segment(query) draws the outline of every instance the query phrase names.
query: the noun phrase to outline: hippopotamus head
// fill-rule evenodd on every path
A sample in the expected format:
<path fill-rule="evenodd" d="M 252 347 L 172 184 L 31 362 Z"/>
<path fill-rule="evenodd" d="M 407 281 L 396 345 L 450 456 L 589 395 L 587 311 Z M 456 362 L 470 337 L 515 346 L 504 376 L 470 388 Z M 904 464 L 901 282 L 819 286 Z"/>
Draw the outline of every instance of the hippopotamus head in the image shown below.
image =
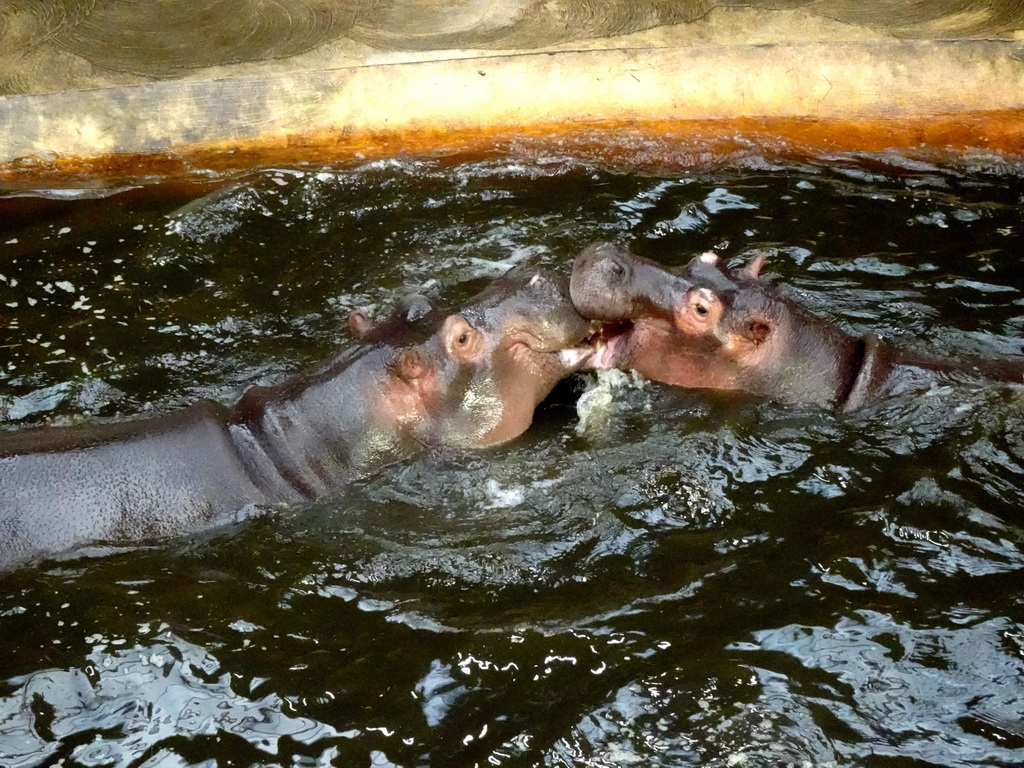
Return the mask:
<path fill-rule="evenodd" d="M 741 270 L 730 270 L 714 253 L 699 254 L 683 267 L 670 269 L 609 243 L 594 243 L 576 258 L 570 284 L 571 298 L 582 316 L 601 322 L 600 331 L 594 339 L 595 353 L 590 362 L 593 367 L 632 369 L 653 380 L 684 387 L 740 390 L 790 402 L 833 403 L 847 385 L 853 373 L 845 370 L 856 340 L 764 285 L 758 275 L 765 259 L 757 257 Z"/>
<path fill-rule="evenodd" d="M 514 268 L 458 308 L 441 312 L 421 296 L 406 297 L 390 319 L 375 327 L 359 312 L 350 315 L 350 328 L 361 341 L 387 345 L 391 353 L 383 379 L 375 382 L 377 420 L 393 421 L 418 443 L 475 448 L 497 444 L 521 434 L 531 423 L 535 409 L 557 382 L 580 367 L 591 354 L 591 348 L 582 344 L 589 332 L 589 323 L 578 314 L 569 299 L 567 279 L 543 269 L 525 266 Z"/>

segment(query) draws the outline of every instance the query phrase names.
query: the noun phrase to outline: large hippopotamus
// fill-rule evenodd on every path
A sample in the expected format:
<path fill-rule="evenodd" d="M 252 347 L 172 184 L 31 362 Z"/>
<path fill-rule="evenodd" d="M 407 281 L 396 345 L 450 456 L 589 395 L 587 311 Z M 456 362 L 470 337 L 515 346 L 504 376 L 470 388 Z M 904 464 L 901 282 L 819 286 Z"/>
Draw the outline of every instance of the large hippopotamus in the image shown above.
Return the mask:
<path fill-rule="evenodd" d="M 811 403 L 851 411 L 874 399 L 910 387 L 939 371 L 964 371 L 999 380 L 1024 383 L 1024 366 L 1010 362 L 942 360 L 898 351 L 872 333 L 856 338 L 772 289 L 758 277 L 765 259 L 760 255 L 740 270 L 729 270 L 715 253 L 700 254 L 683 267 L 670 269 L 610 243 L 594 243 L 576 258 L 570 282 L 571 297 L 580 314 L 601 324 L 590 363 L 595 368 L 632 369 L 650 379 L 678 386 L 742 391 L 789 403 Z"/>
<path fill-rule="evenodd" d="M 130 542 L 208 527 L 274 504 L 309 499 L 337 489 L 355 477 L 429 446 L 480 448 L 507 441 L 523 432 L 531 423 L 535 408 L 559 380 L 580 366 L 591 350 L 580 344 L 590 327 L 572 308 L 564 278 L 540 269 L 518 266 L 455 311 L 442 313 L 421 296 L 406 297 L 391 317 L 375 326 L 359 311 L 348 318 L 355 342 L 307 373 L 275 386 L 250 388 L 233 407 L 206 400 L 181 411 L 151 419 L 70 427 L 45 427 L 0 433 L 0 571 L 44 554 L 59 552 L 90 542 Z"/>

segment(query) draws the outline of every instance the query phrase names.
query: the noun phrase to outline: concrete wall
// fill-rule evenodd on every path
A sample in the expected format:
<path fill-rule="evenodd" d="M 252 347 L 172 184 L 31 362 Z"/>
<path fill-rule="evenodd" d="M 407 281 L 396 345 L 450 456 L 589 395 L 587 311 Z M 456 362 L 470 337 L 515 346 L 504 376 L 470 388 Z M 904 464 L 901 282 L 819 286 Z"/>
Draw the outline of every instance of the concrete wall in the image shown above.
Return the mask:
<path fill-rule="evenodd" d="M 496 0 L 444 3 L 410 0 L 387 7 L 298 0 L 287 16 L 275 16 L 281 4 L 249 0 L 149 3 L 144 0 L 111 0 L 89 4 L 60 0 L 14 0 L 17 12 L 0 17 L 0 56 L 6 60 L 0 100 L 0 182 L 9 186 L 40 178 L 74 184 L 89 178 L 220 170 L 265 163 L 334 162 L 404 152 L 491 152 L 568 142 L 578 151 L 649 157 L 652 162 L 685 164 L 701 154 L 723 155 L 742 145 L 770 155 L 895 150 L 907 155 L 947 158 L 982 155 L 1017 160 L 1024 149 L 1024 67 L 1015 6 L 989 3 L 982 12 L 953 3 L 880 2 L 870 5 L 836 2 L 775 2 L 780 8 L 715 8 L 711 2 L 605 3 L 592 8 L 574 0 L 558 7 Z"/>

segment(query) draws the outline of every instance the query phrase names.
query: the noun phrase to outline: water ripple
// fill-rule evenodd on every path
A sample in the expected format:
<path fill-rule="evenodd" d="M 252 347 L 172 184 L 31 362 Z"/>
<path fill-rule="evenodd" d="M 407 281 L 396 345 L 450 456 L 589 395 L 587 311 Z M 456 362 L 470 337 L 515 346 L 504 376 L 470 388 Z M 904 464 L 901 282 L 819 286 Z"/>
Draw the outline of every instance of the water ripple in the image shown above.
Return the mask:
<path fill-rule="evenodd" d="M 282 737 L 307 745 L 339 735 L 332 727 L 309 719 L 284 715 L 282 698 L 270 693 L 255 701 L 233 692 L 228 674 L 216 676 L 220 664 L 209 651 L 170 634 L 163 634 L 153 645 L 114 650 L 100 644 L 88 657 L 89 665 L 83 669 L 42 670 L 14 683 L 19 686 L 13 694 L 0 700 L 0 761 L 11 768 L 27 768 L 48 762 L 59 754 L 85 766 L 129 766 L 158 748 L 166 760 L 174 753 L 174 738 L 203 736 L 238 737 L 266 754 L 275 755 Z"/>

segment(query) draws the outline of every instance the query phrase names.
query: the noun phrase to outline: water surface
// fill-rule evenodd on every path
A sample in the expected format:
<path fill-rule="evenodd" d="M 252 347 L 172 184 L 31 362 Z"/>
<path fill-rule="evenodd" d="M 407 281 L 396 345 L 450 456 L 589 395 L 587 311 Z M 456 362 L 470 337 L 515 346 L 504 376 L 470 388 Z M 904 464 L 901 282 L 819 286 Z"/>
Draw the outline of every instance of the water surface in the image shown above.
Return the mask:
<path fill-rule="evenodd" d="M 534 428 L 514 443 L 480 454 L 430 454 L 383 470 L 339 496 L 200 535 L 133 547 L 99 546 L 0 577 L 0 764 L 15 766 L 356 765 L 439 766 L 1014 766 L 1024 762 L 1024 607 L 1021 599 L 1024 395 L 1020 387 L 953 377 L 850 415 L 592 374 L 567 381 L 539 411 Z M 644 255 L 676 264 L 710 248 L 739 263 L 758 250 L 771 254 L 765 274 L 778 288 L 856 334 L 869 330 L 929 353 L 1023 359 L 1024 279 L 1019 268 L 1023 182 L 1012 168 L 948 170 L 871 156 L 780 168 L 756 159 L 704 174 L 638 173 L 555 156 L 527 162 L 391 161 L 344 169 L 259 171 L 242 178 L 74 195 L 43 190 L 0 198 L 1 415 L 5 427 L 132 416 L 177 408 L 202 396 L 231 402 L 249 385 L 273 382 L 330 354 L 352 307 L 382 312 L 409 289 L 454 302 L 522 260 L 566 270 L 577 252 L 594 239 L 620 240 Z"/>

